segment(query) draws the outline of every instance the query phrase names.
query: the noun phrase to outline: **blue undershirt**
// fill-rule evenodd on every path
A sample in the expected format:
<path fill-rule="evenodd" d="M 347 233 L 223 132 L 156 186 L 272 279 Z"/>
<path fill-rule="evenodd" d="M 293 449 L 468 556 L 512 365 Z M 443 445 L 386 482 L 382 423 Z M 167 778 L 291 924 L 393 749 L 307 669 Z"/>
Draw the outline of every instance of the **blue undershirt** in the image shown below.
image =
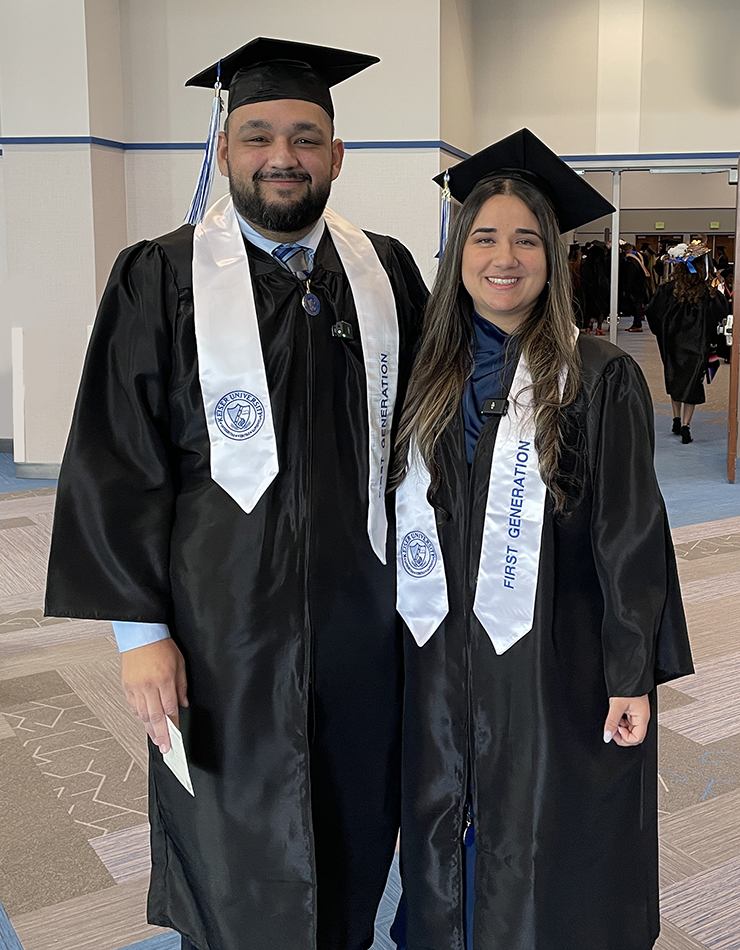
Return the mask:
<path fill-rule="evenodd" d="M 485 400 L 499 398 L 507 393 L 510 383 L 511 372 L 507 370 L 506 354 L 509 335 L 475 312 L 473 316 L 474 334 L 474 371 L 466 385 L 462 401 L 465 431 L 466 454 L 468 463 L 472 464 L 475 447 L 487 417 L 483 416 L 480 411 Z M 509 360 L 509 368 L 513 369 L 512 365 L 513 360 Z"/>

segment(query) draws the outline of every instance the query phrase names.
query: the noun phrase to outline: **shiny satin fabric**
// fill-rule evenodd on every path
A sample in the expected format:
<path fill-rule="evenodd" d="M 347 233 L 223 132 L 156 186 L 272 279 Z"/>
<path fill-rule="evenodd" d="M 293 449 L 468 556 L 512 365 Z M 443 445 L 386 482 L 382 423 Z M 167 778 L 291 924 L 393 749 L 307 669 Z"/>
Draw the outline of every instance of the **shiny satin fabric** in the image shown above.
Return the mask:
<path fill-rule="evenodd" d="M 713 299 L 707 294 L 694 304 L 679 302 L 673 294 L 674 284 L 669 282 L 660 286 L 648 306 L 646 315 L 650 329 L 656 336 L 663 364 L 666 391 L 674 400 L 695 405 L 702 404 L 706 401 L 702 379 L 712 343 L 716 341 L 718 324 L 728 313 L 728 299 L 719 292 Z"/>
<path fill-rule="evenodd" d="M 150 746 L 150 811 L 154 868 L 149 900 L 149 921 L 179 930 L 200 950 L 346 949 L 370 945 L 375 911 L 395 847 L 399 807 L 400 706 L 402 682 L 393 561 L 384 567 L 374 554 L 367 536 L 368 434 L 362 349 L 352 296 L 327 234 L 317 252 L 311 287 L 323 303 L 320 315 L 311 318 L 302 310 L 300 283 L 261 251 L 248 248 L 281 469 L 249 516 L 209 477 L 209 444 L 198 378 L 191 291 L 176 275 L 171 262 L 191 253 L 192 229 L 186 226 L 169 236 L 128 249 L 119 257 L 96 320 L 59 485 L 46 608 L 51 614 L 167 623 L 187 662 L 190 706 L 180 716 L 196 797 L 188 796 Z M 408 252 L 391 239 L 370 236 L 394 286 L 399 316 L 402 394 L 426 291 Z M 329 330 L 338 317 L 356 326 L 353 340 L 337 339 Z"/>
<path fill-rule="evenodd" d="M 645 381 L 631 358 L 604 341 L 583 335 L 578 342 L 584 376 L 577 402 L 567 410 L 567 446 L 562 468 L 580 476 L 582 487 L 568 515 L 555 517 L 547 502 L 533 631 L 499 656 L 472 610 L 497 419 L 485 423 L 469 473 L 461 412 L 443 436 L 439 458 L 444 480 L 437 499 L 450 517 L 437 517 L 446 570 L 451 612 L 422 649 L 406 632 L 401 860 L 408 913 L 408 950 L 465 950 L 462 836 L 466 795 L 472 782 L 477 846 L 474 950 L 650 950 L 658 934 L 656 716 L 644 745 L 628 750 L 601 739 L 610 696 L 651 694 L 657 684 L 693 671 L 672 546 L 652 463 L 652 407 Z"/>

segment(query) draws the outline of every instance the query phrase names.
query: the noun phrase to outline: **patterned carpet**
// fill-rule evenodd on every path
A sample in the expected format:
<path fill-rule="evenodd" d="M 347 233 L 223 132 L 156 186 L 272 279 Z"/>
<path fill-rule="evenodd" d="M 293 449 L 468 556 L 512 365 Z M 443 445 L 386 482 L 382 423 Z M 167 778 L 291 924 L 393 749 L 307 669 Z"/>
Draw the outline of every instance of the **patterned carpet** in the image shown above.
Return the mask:
<path fill-rule="evenodd" d="M 130 715 L 120 691 L 117 652 L 108 623 L 43 619 L 41 604 L 54 498 L 54 487 L 24 488 L 5 471 L 0 496 L 0 815 L 0 950 L 176 950 L 176 936 L 146 924 L 144 909 L 149 867 L 144 735 Z M 728 486 L 719 467 L 725 439 L 721 416 L 727 381 L 714 383 L 707 406 L 696 413 L 694 444 L 683 447 L 669 432 L 670 416 L 651 334 L 620 334 L 620 344 L 634 351 L 646 371 L 656 403 L 657 457 L 661 481 L 668 503 L 698 675 L 660 688 L 660 792 L 663 932 L 657 950 L 737 950 L 740 944 L 740 706 L 737 685 L 740 680 L 740 486 Z M 392 947 L 386 933 L 398 895 L 398 871 L 394 867 L 378 920 L 376 950 Z"/>

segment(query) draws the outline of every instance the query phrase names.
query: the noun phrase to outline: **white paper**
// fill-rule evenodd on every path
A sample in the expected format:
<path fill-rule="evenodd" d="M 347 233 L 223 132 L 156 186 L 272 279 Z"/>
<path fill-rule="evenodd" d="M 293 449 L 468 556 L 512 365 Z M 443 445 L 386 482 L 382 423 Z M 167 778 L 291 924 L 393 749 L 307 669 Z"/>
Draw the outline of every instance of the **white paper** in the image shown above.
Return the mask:
<path fill-rule="evenodd" d="M 163 760 L 186 790 L 194 797 L 194 792 L 191 780 L 185 752 L 182 734 L 178 728 L 168 717 L 167 721 L 170 740 L 170 750 L 163 754 Z"/>

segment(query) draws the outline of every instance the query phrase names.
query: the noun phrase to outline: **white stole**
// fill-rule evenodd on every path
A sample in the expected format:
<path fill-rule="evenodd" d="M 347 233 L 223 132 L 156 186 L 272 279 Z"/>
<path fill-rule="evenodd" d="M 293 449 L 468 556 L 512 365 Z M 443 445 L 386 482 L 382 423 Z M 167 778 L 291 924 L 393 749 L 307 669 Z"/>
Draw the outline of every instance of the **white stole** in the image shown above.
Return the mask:
<path fill-rule="evenodd" d="M 213 204 L 195 230 L 193 249 L 193 285 L 195 324 L 200 380 L 211 449 L 211 472 L 213 480 L 229 493 L 244 511 L 250 514 L 279 471 L 276 440 L 247 253 L 230 195 Z M 366 234 L 327 208 L 323 215 L 348 280 L 357 311 L 366 377 L 369 438 L 368 535 L 375 554 L 385 563 L 387 522 L 384 497 L 390 450 L 390 437 L 397 386 L 398 358 L 398 332 L 395 300 L 389 278 Z"/>
<path fill-rule="evenodd" d="M 529 633 L 533 624 L 546 496 L 546 488 L 539 473 L 539 462 L 534 443 L 535 426 L 531 404 L 531 376 L 524 360 L 520 357 L 511 387 L 508 413 L 499 421 L 490 473 L 481 552 L 473 610 L 500 655 Z M 448 612 L 447 588 L 441 548 L 438 541 L 434 509 L 425 499 L 430 477 L 420 458 L 413 462 L 409 473 L 397 492 L 397 608 L 420 647 L 430 638 Z M 424 535 L 430 544 L 426 550 L 418 540 L 415 547 L 419 570 L 410 569 L 402 545 L 408 550 L 415 532 Z M 560 383 L 561 397 L 566 375 L 562 372 Z M 435 561 L 427 571 L 423 569 L 432 561 L 432 550 Z"/>
<path fill-rule="evenodd" d="M 488 634 L 497 653 L 502 654 L 531 630 L 534 614 L 546 493 L 546 489 L 539 472 L 539 460 L 534 444 L 535 425 L 531 405 L 531 376 L 522 356 L 518 363 L 510 391 L 517 395 L 509 400 L 509 409 L 499 423 L 491 466 L 481 552 L 473 610 Z"/>
<path fill-rule="evenodd" d="M 430 483 L 429 473 L 416 447 L 412 445 L 410 449 L 410 460 L 408 473 L 396 492 L 396 533 L 397 611 L 406 623 L 419 646 L 423 646 L 431 637 L 448 612 L 448 596 L 445 572 L 434 510 L 427 500 L 427 493 Z"/>

